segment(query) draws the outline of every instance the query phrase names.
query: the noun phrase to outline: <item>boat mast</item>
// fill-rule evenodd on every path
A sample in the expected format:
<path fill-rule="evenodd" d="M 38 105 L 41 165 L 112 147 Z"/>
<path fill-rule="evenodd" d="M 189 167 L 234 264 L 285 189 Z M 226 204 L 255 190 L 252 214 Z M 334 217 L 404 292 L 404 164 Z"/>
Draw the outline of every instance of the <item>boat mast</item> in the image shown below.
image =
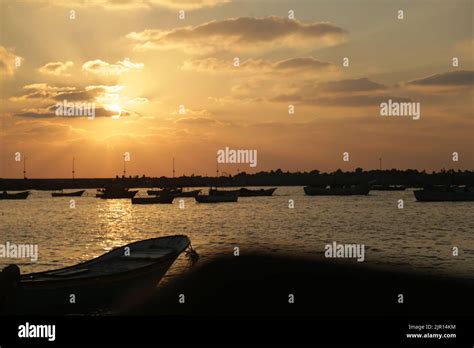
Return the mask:
<path fill-rule="evenodd" d="M 220 161 L 216 160 L 216 189 L 218 188 L 219 172 L 219 168 L 218 166 L 219 162 Z M 217 160 L 217 155 L 216 158 Z"/>
<path fill-rule="evenodd" d="M 173 156 L 173 168 L 172 172 L 173 174 L 172 176 L 174 179 L 175 175 L 175 159 Z"/>
<path fill-rule="evenodd" d="M 125 154 L 123 157 L 123 175 L 125 178 L 126 174 L 126 167 Z"/>
<path fill-rule="evenodd" d="M 26 179 L 26 161 L 27 159 L 25 155 L 23 162 L 24 163 L 23 174 L 23 178 Z"/>
<path fill-rule="evenodd" d="M 72 178 L 74 181 L 75 177 L 75 159 L 73 156 L 72 163 Z"/>
<path fill-rule="evenodd" d="M 382 171 L 382 158 L 379 158 L 379 163 L 380 171 Z"/>

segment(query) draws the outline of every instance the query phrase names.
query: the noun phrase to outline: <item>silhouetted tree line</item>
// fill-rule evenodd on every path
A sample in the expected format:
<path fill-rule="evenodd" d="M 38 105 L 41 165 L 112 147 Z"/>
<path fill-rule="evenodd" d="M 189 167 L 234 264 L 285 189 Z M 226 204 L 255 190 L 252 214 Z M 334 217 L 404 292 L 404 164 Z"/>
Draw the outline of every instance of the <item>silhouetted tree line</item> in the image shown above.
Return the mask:
<path fill-rule="evenodd" d="M 65 179 L 0 179 L 0 190 L 25 190 L 29 189 L 46 190 L 55 190 L 75 188 L 98 188 L 119 185 L 131 188 L 135 187 L 199 187 L 222 186 L 292 186 L 315 185 L 328 185 L 335 184 L 342 185 L 369 182 L 388 185 L 404 185 L 408 187 L 422 187 L 426 185 L 474 185 L 474 172 L 466 170 L 462 171 L 445 170 L 429 173 L 412 169 L 404 170 L 393 169 L 389 170 L 377 170 L 365 171 L 361 168 L 357 168 L 354 172 L 344 172 L 340 169 L 331 173 L 322 173 L 317 170 L 306 172 L 284 172 L 280 169 L 250 174 L 242 172 L 233 176 L 229 175 L 214 177 L 193 175 L 172 178 L 163 176 L 154 178 L 145 176 L 117 176 L 113 178 L 87 178 Z"/>

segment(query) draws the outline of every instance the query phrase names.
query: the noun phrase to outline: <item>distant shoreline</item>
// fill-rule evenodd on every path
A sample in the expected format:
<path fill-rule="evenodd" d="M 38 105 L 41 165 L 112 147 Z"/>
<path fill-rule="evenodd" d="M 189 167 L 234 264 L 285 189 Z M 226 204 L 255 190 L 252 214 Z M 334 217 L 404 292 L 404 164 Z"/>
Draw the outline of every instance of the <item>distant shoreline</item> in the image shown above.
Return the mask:
<path fill-rule="evenodd" d="M 344 184 L 355 184 L 365 182 L 373 182 L 377 184 L 392 185 L 403 185 L 416 188 L 429 184 L 454 185 L 474 185 L 474 171 L 456 171 L 452 170 L 436 172 L 429 174 L 424 171 L 412 170 L 377 170 L 365 171 L 360 168 L 352 172 L 344 172 L 340 170 L 330 173 L 321 173 L 316 170 L 309 172 L 284 172 L 280 170 L 250 174 L 243 172 L 233 176 L 221 176 L 217 177 L 201 176 L 161 177 L 152 178 L 144 176 L 105 178 L 80 178 L 72 179 L 62 178 L 26 179 L 16 179 L 12 178 L 0 179 L 0 190 L 50 190 L 73 189 L 90 189 L 106 187 L 115 184 L 119 184 L 131 188 L 172 187 L 206 187 L 219 186 L 223 187 L 262 186 L 294 186 Z"/>

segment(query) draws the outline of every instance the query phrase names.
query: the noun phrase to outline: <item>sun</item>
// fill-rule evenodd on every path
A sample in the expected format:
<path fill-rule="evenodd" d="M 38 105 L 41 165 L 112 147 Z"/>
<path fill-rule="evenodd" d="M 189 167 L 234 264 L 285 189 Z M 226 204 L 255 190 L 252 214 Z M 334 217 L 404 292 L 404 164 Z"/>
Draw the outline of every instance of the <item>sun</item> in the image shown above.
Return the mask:
<path fill-rule="evenodd" d="M 115 113 L 116 114 L 112 115 L 112 118 L 119 118 L 121 115 L 122 111 L 122 107 L 118 104 L 109 104 L 103 107 L 106 108 L 104 109 L 111 111 Z"/>

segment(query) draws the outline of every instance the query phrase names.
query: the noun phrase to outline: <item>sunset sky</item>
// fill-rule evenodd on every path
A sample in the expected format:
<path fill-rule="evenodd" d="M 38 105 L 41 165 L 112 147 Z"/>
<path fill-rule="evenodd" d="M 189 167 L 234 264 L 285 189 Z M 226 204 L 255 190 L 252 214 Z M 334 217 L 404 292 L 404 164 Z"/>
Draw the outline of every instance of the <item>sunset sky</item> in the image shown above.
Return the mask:
<path fill-rule="evenodd" d="M 28 178 L 70 177 L 72 157 L 76 159 L 76 177 L 109 177 L 121 174 L 123 153 L 131 153 L 126 175 L 168 176 L 172 175 L 172 158 L 176 157 L 176 174 L 215 175 L 216 151 L 226 148 L 258 150 L 258 165 L 221 165 L 220 171 L 235 174 L 238 169 L 249 173 L 280 168 L 285 171 L 376 169 L 382 156 L 384 168 L 439 170 L 443 168 L 474 169 L 473 4 L 471 0 L 434 1 L 302 1 L 162 0 L 132 1 L 0 0 L 0 115 L 1 119 L 0 150 L 1 160 L 0 177 L 22 177 L 23 164 L 14 160 L 16 151 L 27 156 Z M 380 116 L 380 103 L 388 100 L 420 102 L 421 118 Z M 64 101 L 96 103 L 96 117 L 57 117 L 54 106 Z M 342 154 L 349 151 L 351 161 L 343 163 Z M 452 162 L 452 152 L 459 152 L 459 162 Z M 349 67 L 343 67 L 343 57 L 349 57 Z M 295 114 L 287 113 L 290 104 L 295 106 Z M 287 17 L 290 10 L 294 11 L 295 20 Z M 179 105 L 184 105 L 186 113 L 180 114 Z M 458 58 L 459 66 L 453 66 L 453 57 Z M 399 10 L 403 10 L 404 18 L 399 20 Z M 233 66 L 237 56 L 241 66 Z M 178 17 L 184 9 L 184 20 Z"/>

